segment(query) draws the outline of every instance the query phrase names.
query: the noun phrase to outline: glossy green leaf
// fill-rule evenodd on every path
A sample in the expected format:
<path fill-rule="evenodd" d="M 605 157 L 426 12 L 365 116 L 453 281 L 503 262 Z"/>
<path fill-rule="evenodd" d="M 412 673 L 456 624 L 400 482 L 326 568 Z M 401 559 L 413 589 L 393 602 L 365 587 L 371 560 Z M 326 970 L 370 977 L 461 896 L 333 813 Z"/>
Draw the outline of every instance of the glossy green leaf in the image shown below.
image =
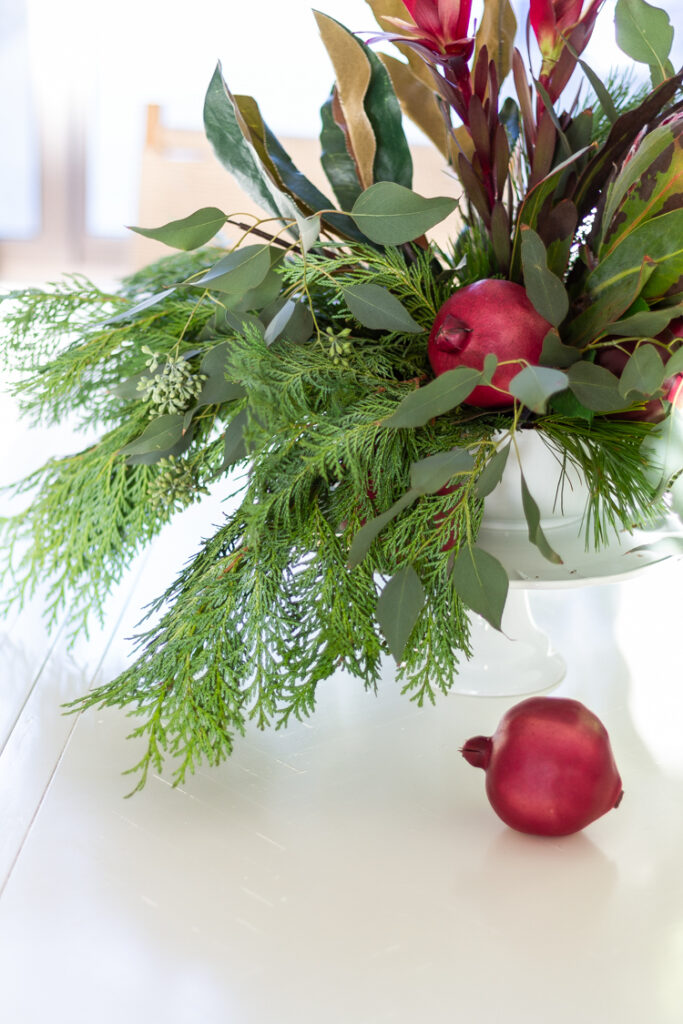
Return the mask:
<path fill-rule="evenodd" d="M 380 628 L 386 639 L 392 655 L 396 661 L 400 662 L 406 646 L 426 602 L 426 592 L 413 566 L 406 566 L 393 575 L 385 586 L 377 601 L 376 615 Z"/>
<path fill-rule="evenodd" d="M 506 467 L 511 447 L 511 442 L 508 442 L 505 446 L 494 453 L 488 460 L 478 478 L 475 488 L 475 493 L 478 498 L 484 498 L 495 489 L 501 481 Z"/>
<path fill-rule="evenodd" d="M 554 394 L 565 390 L 569 383 L 567 374 L 557 369 L 546 367 L 528 365 L 512 378 L 509 384 L 509 390 L 512 395 L 534 412 L 540 414 L 546 411 L 549 398 Z"/>
<path fill-rule="evenodd" d="M 452 577 L 456 591 L 467 607 L 481 616 L 499 631 L 507 597 L 509 583 L 507 574 L 501 563 L 493 556 L 482 549 L 475 546 L 464 545 L 456 557 L 453 568 Z"/>
<path fill-rule="evenodd" d="M 204 123 L 206 135 L 218 159 L 234 178 L 243 190 L 261 207 L 277 217 L 294 218 L 293 205 L 290 199 L 276 187 L 262 163 L 254 146 L 244 136 L 238 115 L 236 103 L 223 78 L 220 62 L 215 70 L 207 91 L 204 104 Z"/>
<path fill-rule="evenodd" d="M 417 323 L 408 312 L 398 298 L 385 287 L 372 284 L 359 284 L 344 289 L 343 294 L 347 307 L 355 318 L 366 327 L 379 330 L 412 334 L 423 333 L 425 329 Z"/>
<path fill-rule="evenodd" d="M 248 245 L 234 250 L 221 259 L 216 264 L 194 283 L 195 287 L 207 288 L 240 296 L 261 284 L 271 268 L 271 254 L 269 245 Z"/>
<path fill-rule="evenodd" d="M 664 81 L 673 71 L 669 57 L 674 31 L 666 11 L 651 5 L 642 0 L 617 0 L 615 12 L 616 41 L 621 50 L 635 61 L 646 64 L 657 71 L 656 81 Z"/>
<path fill-rule="evenodd" d="M 542 529 L 540 513 L 537 503 L 530 492 L 525 478 L 522 471 L 521 478 L 522 506 L 527 524 L 529 541 L 534 544 L 545 558 L 553 564 L 563 564 L 562 558 L 550 545 Z"/>
<path fill-rule="evenodd" d="M 539 235 L 530 227 L 526 225 L 521 228 L 521 253 L 525 290 L 536 311 L 553 326 L 559 326 L 565 318 L 569 309 L 569 297 L 561 280 L 548 269 L 546 249 Z"/>
<path fill-rule="evenodd" d="M 585 407 L 595 412 L 612 412 L 620 410 L 625 407 L 624 399 L 619 390 L 619 380 L 615 375 L 605 368 L 587 361 L 583 360 L 568 368 L 569 388 Z"/>
<path fill-rule="evenodd" d="M 400 497 L 388 510 L 364 524 L 354 536 L 350 549 L 348 560 L 348 565 L 352 568 L 360 563 L 369 550 L 372 544 L 384 528 L 406 508 L 414 502 L 419 496 L 419 492 L 411 490 Z"/>
<path fill-rule="evenodd" d="M 416 427 L 423 426 L 431 419 L 451 410 L 462 403 L 469 395 L 477 384 L 481 382 L 482 375 L 480 371 L 467 367 L 458 367 L 442 374 L 433 381 L 409 394 L 403 399 L 396 410 L 384 423 L 389 427 Z"/>
<path fill-rule="evenodd" d="M 615 276 L 602 291 L 599 296 L 592 296 L 593 300 L 582 313 L 572 319 L 563 329 L 564 340 L 571 345 L 581 347 L 595 340 L 610 329 L 613 322 L 618 321 L 620 317 L 634 305 L 649 278 L 655 271 L 657 265 L 648 259 L 643 261 L 636 275 Z"/>
<path fill-rule="evenodd" d="M 339 204 L 345 210 L 351 208 L 362 191 L 362 187 L 358 179 L 355 162 L 348 151 L 343 131 L 335 121 L 333 109 L 334 97 L 332 94 L 320 109 L 322 127 L 320 135 L 321 151 L 321 163 Z"/>
<path fill-rule="evenodd" d="M 376 149 L 373 167 L 374 182 L 393 182 L 410 189 L 412 184 L 413 166 L 411 152 L 403 128 L 403 120 L 401 110 L 389 74 L 379 58 L 369 46 L 355 36 L 356 41 L 361 45 L 370 65 L 371 75 L 364 102 L 365 109 L 375 135 Z"/>
<path fill-rule="evenodd" d="M 126 455 L 135 455 L 162 452 L 172 447 L 182 437 L 183 429 L 183 414 L 164 414 L 151 421 L 140 436 L 119 450 L 119 454 Z"/>
<path fill-rule="evenodd" d="M 567 419 L 571 419 L 582 420 L 589 424 L 593 422 L 595 415 L 594 411 L 589 409 L 581 403 L 571 390 L 566 390 L 552 396 L 549 403 L 551 411 Z"/>
<path fill-rule="evenodd" d="M 374 242 L 385 245 L 398 245 L 414 240 L 443 220 L 457 208 L 457 200 L 447 197 L 426 198 L 394 182 L 378 182 L 363 192 L 356 201 L 351 211 L 351 216 L 359 228 Z"/>
<path fill-rule="evenodd" d="M 619 389 L 622 396 L 628 400 L 636 400 L 641 396 L 651 396 L 657 392 L 668 374 L 658 350 L 652 344 L 645 344 L 637 347 L 629 358 L 622 371 L 619 381 Z"/>
<path fill-rule="evenodd" d="M 411 488 L 422 494 L 432 494 L 441 490 L 455 475 L 470 473 L 474 467 L 474 458 L 467 450 L 459 448 L 448 451 L 438 453 L 413 463 L 410 469 L 410 478 Z"/>
<path fill-rule="evenodd" d="M 227 217 L 222 211 L 214 207 L 207 207 L 199 210 L 189 216 L 182 219 L 172 221 L 158 228 L 153 229 L 130 226 L 131 230 L 143 236 L 163 243 L 169 246 L 180 250 L 189 251 L 208 243 L 226 223 Z"/>

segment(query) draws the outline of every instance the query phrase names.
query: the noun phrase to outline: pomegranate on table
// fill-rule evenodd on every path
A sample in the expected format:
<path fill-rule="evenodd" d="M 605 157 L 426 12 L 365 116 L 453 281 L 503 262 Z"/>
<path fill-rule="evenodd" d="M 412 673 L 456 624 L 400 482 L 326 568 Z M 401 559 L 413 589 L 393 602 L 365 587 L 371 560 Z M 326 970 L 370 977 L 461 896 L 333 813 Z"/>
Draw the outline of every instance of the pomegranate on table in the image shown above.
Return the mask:
<path fill-rule="evenodd" d="M 486 773 L 486 792 L 493 809 L 506 824 L 519 831 L 544 836 L 560 836 L 575 833 L 620 804 L 623 793 L 621 779 L 615 763 L 607 731 L 597 716 L 577 700 L 552 697 L 531 697 L 507 710 L 492 737 L 477 736 L 467 741 L 460 751 L 471 765 L 483 768 Z"/>
<path fill-rule="evenodd" d="M 428 344 L 428 355 L 433 371 L 437 376 L 460 365 L 483 370 L 485 356 L 491 353 L 497 356 L 499 364 L 492 378 L 492 385 L 476 386 L 464 404 L 483 407 L 503 408 L 512 406 L 514 401 L 508 390 L 511 379 L 527 365 L 538 365 L 545 336 L 552 327 L 535 309 L 521 285 L 506 280 L 483 279 L 459 289 L 441 307 L 432 327 Z"/>

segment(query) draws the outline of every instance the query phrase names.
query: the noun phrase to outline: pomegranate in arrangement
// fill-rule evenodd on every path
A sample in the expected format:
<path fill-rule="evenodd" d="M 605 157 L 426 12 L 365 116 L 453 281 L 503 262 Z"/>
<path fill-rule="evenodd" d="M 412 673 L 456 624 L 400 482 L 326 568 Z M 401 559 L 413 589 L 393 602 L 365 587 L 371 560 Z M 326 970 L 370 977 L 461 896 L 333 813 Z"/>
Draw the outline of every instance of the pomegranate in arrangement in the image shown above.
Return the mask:
<path fill-rule="evenodd" d="M 486 355 L 491 353 L 497 356 L 499 365 L 493 375 L 491 385 L 478 385 L 471 393 L 464 404 L 481 407 L 500 408 L 512 407 L 514 401 L 508 390 L 511 379 L 527 365 L 538 365 L 545 337 L 552 325 L 538 314 L 521 285 L 506 280 L 483 279 L 459 289 L 441 307 L 432 327 L 428 344 L 428 357 L 434 373 L 438 375 L 460 366 L 482 370 Z"/>
<path fill-rule="evenodd" d="M 519 831 L 542 836 L 561 836 L 575 833 L 619 805 L 623 795 L 621 779 L 615 763 L 607 731 L 596 715 L 577 700 L 549 697 L 531 697 L 507 710 L 492 737 L 477 736 L 467 741 L 460 752 L 471 765 L 483 768 L 486 773 L 486 792 L 493 809 L 506 824 Z"/>

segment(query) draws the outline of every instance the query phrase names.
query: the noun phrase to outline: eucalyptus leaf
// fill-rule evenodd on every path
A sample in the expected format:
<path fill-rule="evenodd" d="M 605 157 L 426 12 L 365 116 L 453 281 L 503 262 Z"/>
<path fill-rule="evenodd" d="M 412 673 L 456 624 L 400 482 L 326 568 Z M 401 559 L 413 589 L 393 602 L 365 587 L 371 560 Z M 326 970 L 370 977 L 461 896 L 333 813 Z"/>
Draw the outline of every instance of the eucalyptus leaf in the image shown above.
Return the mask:
<path fill-rule="evenodd" d="M 245 396 L 244 388 L 239 382 L 227 379 L 226 374 L 227 363 L 231 349 L 231 342 L 222 342 L 210 350 L 204 357 L 199 371 L 207 377 L 196 400 L 196 408 L 235 400 Z"/>
<path fill-rule="evenodd" d="M 400 497 L 388 510 L 364 524 L 353 537 L 348 559 L 348 564 L 351 569 L 361 562 L 369 550 L 374 541 L 385 527 L 389 523 L 420 496 L 418 491 L 410 490 Z"/>
<path fill-rule="evenodd" d="M 187 414 L 183 417 L 183 433 L 179 440 L 169 448 L 157 451 L 128 455 L 126 465 L 152 465 L 163 459 L 178 458 L 184 454 L 191 446 L 194 436 L 194 425 L 190 423 L 192 417 Z"/>
<path fill-rule="evenodd" d="M 358 197 L 351 211 L 351 216 L 358 227 L 375 243 L 387 245 L 398 245 L 414 240 L 443 220 L 457 208 L 457 200 L 447 197 L 424 198 L 411 190 L 393 182 L 377 182 L 369 187 Z"/>
<path fill-rule="evenodd" d="M 140 313 L 158 304 L 177 290 L 175 286 L 149 296 L 130 306 L 121 312 L 99 322 L 96 326 L 98 328 L 132 319 Z"/>
<path fill-rule="evenodd" d="M 575 347 L 563 344 L 557 330 L 551 330 L 544 338 L 540 361 L 541 366 L 560 368 L 566 369 L 574 363 L 581 359 L 581 354 Z"/>
<path fill-rule="evenodd" d="M 508 386 L 510 393 L 527 407 L 536 413 L 540 414 L 546 412 L 548 400 L 553 394 L 565 390 L 569 383 L 567 374 L 560 370 L 547 367 L 528 365 L 512 378 Z"/>
<path fill-rule="evenodd" d="M 438 453 L 413 463 L 410 468 L 410 478 L 411 488 L 423 494 L 431 494 L 440 491 L 456 474 L 470 473 L 474 467 L 474 458 L 466 449 L 456 448 L 449 451 Z"/>
<path fill-rule="evenodd" d="M 561 280 L 548 269 L 546 249 L 539 235 L 530 226 L 523 226 L 521 230 L 521 255 L 524 278 L 525 290 L 536 311 L 553 326 L 559 326 L 565 318 L 569 309 L 569 297 Z"/>
<path fill-rule="evenodd" d="M 475 488 L 475 493 L 478 498 L 483 499 L 496 488 L 501 481 L 507 464 L 511 448 L 511 442 L 508 442 L 505 446 L 497 451 L 489 458 L 479 476 Z"/>
<path fill-rule="evenodd" d="M 469 395 L 477 384 L 481 382 L 482 375 L 481 371 L 466 367 L 458 367 L 442 374 L 426 385 L 408 394 L 400 403 L 397 409 L 385 422 L 386 426 L 395 428 L 423 426 L 431 419 L 451 410 L 462 403 Z"/>
<path fill-rule="evenodd" d="M 400 662 L 406 646 L 426 602 L 426 592 L 413 566 L 406 566 L 400 570 L 388 581 L 378 599 L 376 609 L 377 620 L 389 646 L 391 653 L 396 661 Z"/>
<path fill-rule="evenodd" d="M 668 360 L 666 364 L 666 373 L 668 377 L 683 372 L 683 347 L 681 347 L 675 351 Z"/>
<path fill-rule="evenodd" d="M 619 379 L 619 389 L 622 396 L 629 401 L 641 396 L 651 396 L 657 392 L 668 374 L 658 350 L 652 344 L 645 344 L 637 347 L 626 362 Z"/>
<path fill-rule="evenodd" d="M 269 246 L 261 244 L 242 247 L 231 252 L 221 259 L 193 284 L 197 287 L 208 288 L 241 296 L 261 284 L 271 268 L 271 254 Z"/>
<path fill-rule="evenodd" d="M 650 5 L 643 0 L 617 0 L 615 11 L 616 41 L 620 49 L 628 56 L 636 61 L 657 69 L 659 82 L 668 77 L 673 71 L 669 57 L 673 40 L 674 29 L 665 10 Z"/>
<path fill-rule="evenodd" d="M 397 297 L 383 286 L 368 283 L 350 286 L 343 291 L 344 300 L 352 315 L 365 327 L 379 330 L 412 334 L 423 333 L 424 329 L 411 316 Z"/>
<path fill-rule="evenodd" d="M 462 600 L 471 610 L 485 619 L 496 629 L 500 630 L 509 584 L 507 573 L 501 563 L 493 556 L 484 550 L 475 546 L 464 545 L 458 554 L 453 565 L 452 578 L 456 591 Z"/>
<path fill-rule="evenodd" d="M 269 322 L 264 334 L 264 340 L 268 346 L 279 338 L 284 336 L 290 341 L 297 343 L 303 343 L 311 336 L 314 326 L 313 318 L 307 304 L 289 297 Z"/>
<path fill-rule="evenodd" d="M 537 504 L 530 492 L 523 472 L 520 472 L 521 484 L 522 502 L 525 518 L 527 522 L 529 541 L 534 544 L 545 558 L 553 564 L 563 564 L 562 558 L 550 545 L 542 529 L 540 512 Z"/>
<path fill-rule="evenodd" d="M 158 228 L 152 229 L 130 226 L 131 230 L 143 236 L 163 243 L 169 246 L 181 250 L 188 251 L 198 248 L 207 243 L 214 237 L 227 221 L 227 216 L 220 210 L 214 207 L 207 207 L 199 210 L 185 218 L 172 221 Z"/>
<path fill-rule="evenodd" d="M 162 452 L 172 447 L 183 436 L 183 414 L 164 414 L 151 421 L 140 436 L 120 449 L 119 454 L 124 455 L 135 455 Z"/>
<path fill-rule="evenodd" d="M 612 373 L 604 367 L 583 360 L 568 368 L 569 388 L 585 407 L 595 412 L 613 412 L 623 409 L 626 403 L 619 390 L 619 379 Z"/>
<path fill-rule="evenodd" d="M 486 384 L 490 384 L 498 364 L 498 357 L 493 353 L 487 353 L 484 359 L 482 371 L 482 383 Z"/>
<path fill-rule="evenodd" d="M 248 452 L 244 436 L 244 432 L 248 422 L 248 413 L 246 407 L 236 414 L 227 426 L 224 437 L 224 453 L 219 472 L 224 471 L 237 462 L 247 456 Z"/>

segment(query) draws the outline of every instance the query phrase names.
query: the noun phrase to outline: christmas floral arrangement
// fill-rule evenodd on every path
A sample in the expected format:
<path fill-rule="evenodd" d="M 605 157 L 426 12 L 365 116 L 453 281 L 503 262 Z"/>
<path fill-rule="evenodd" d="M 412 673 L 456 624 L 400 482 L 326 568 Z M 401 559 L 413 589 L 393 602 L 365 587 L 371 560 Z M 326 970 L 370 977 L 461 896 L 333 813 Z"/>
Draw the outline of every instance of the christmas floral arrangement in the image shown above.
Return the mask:
<path fill-rule="evenodd" d="M 48 582 L 48 617 L 68 615 L 73 632 L 83 629 L 137 554 L 177 512 L 219 487 L 231 508 L 151 609 L 130 667 L 73 706 L 122 706 L 141 719 L 133 735 L 145 739 L 139 784 L 170 755 L 178 782 L 203 759 L 218 764 L 249 720 L 279 726 L 313 711 L 318 684 L 341 667 L 374 689 L 383 655 L 395 657 L 400 685 L 418 703 L 448 690 L 469 650 L 470 611 L 499 627 L 509 585 L 505 567 L 477 543 L 481 519 L 523 431 L 539 435 L 562 467 L 581 471 L 590 495 L 581 526 L 586 546 L 598 550 L 614 534 L 652 525 L 681 508 L 676 464 L 661 446 L 672 434 L 683 377 L 683 76 L 670 63 L 673 30 L 667 13 L 641 0 L 617 0 L 616 42 L 645 71 L 643 84 L 616 72 L 603 82 L 582 58 L 603 0 L 529 0 L 526 57 L 515 46 L 516 20 L 508 0 L 486 0 L 476 31 L 469 0 L 367 0 L 380 28 L 359 37 L 325 14 L 314 14 L 337 79 L 321 110 L 321 159 L 331 190 L 325 195 L 297 169 L 249 96 L 232 95 L 218 67 L 205 94 L 204 127 L 218 159 L 265 212 L 259 221 L 207 207 L 158 228 L 134 229 L 178 251 L 127 278 L 111 295 L 81 277 L 7 296 L 3 349 L 18 374 L 13 388 L 24 412 L 38 422 L 59 423 L 68 412 L 100 439 L 75 454 L 54 458 L 13 488 L 29 496 L 25 509 L 2 523 L 9 602 Z M 412 118 L 442 154 L 445 195 L 426 198 L 412 190 L 411 156 L 402 117 Z M 545 530 L 522 467 L 522 501 L 530 540 L 550 562 L 561 560 Z M 439 247 L 426 233 L 455 213 L 452 244 Z"/>

